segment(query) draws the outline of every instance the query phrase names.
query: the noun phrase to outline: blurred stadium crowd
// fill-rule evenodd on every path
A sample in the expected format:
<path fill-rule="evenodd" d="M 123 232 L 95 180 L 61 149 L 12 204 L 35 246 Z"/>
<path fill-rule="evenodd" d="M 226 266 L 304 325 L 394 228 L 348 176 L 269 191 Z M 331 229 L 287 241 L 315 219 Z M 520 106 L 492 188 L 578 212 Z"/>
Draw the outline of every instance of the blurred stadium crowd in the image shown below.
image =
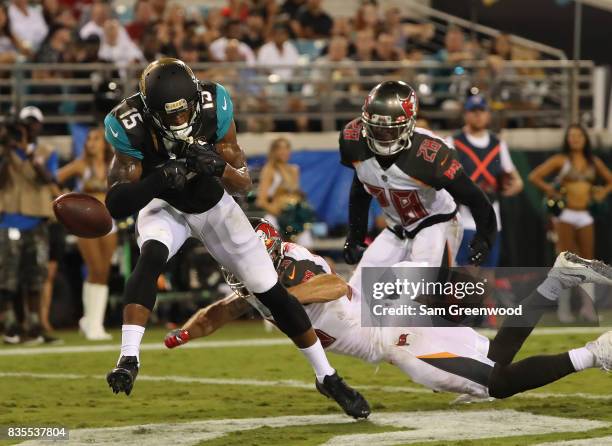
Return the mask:
<path fill-rule="evenodd" d="M 455 110 L 455 118 L 420 120 L 420 126 L 450 130 L 462 127 L 464 102 L 473 87 L 488 98 L 486 112 L 514 108 L 539 109 L 546 102 L 551 84 L 545 69 L 526 66 L 518 68 L 510 62 L 539 60 L 543 57 L 538 50 L 515 44 L 504 32 L 493 38 L 482 38 L 455 26 L 439 27 L 424 17 L 409 17 L 397 6 L 383 8 L 374 0 L 364 0 L 352 16 L 333 16 L 323 8 L 323 0 L 230 0 L 221 8 L 186 6 L 164 0 L 137 0 L 130 8 L 104 1 L 55 0 L 11 0 L 0 4 L 0 77 L 11 78 L 10 67 L 32 62 L 40 68 L 31 71 L 32 80 L 42 81 L 30 89 L 44 95 L 55 93 L 54 79 L 94 78 L 94 72 L 46 69 L 48 63 L 113 63 L 113 78 L 128 76 L 125 71 L 162 57 L 177 57 L 189 64 L 212 63 L 197 71 L 198 77 L 223 83 L 233 96 L 237 114 L 269 111 L 274 97 L 284 103 L 283 112 L 293 113 L 291 119 L 252 116 L 238 122 L 240 132 L 295 131 L 320 130 L 322 125 L 309 117 L 309 98 L 323 98 L 331 91 L 351 119 L 336 119 L 336 130 L 358 114 L 366 92 L 377 83 L 376 76 L 409 80 L 416 86 L 423 110 Z M 79 190 L 103 198 L 110 151 L 100 128 L 87 129 L 87 138 L 70 159 L 60 161 L 52 148 L 38 142 L 39 134 L 67 134 L 67 125 L 45 122 L 47 114 L 56 115 L 64 109 L 56 103 L 45 102 L 11 111 L 17 123 L 3 127 L 0 137 L 0 326 L 6 343 L 58 341 L 51 335 L 53 326 L 74 326 L 80 317 L 79 326 L 89 339 L 108 339 L 103 327 L 108 296 L 118 296 L 138 254 L 129 233 L 133 228 L 133 221 L 118 222 L 118 231 L 97 242 L 67 236 L 60 225 L 52 222 L 51 200 L 63 190 Z M 273 141 L 262 169 L 254 171 L 255 180 L 261 178 L 259 190 L 243 203 L 248 209 L 291 229 L 286 236 L 300 236 L 299 242 L 311 247 L 316 230 L 316 217 L 301 187 L 299 167 L 289 163 L 292 140 L 280 138 Z M 157 285 L 162 292 L 156 317 L 165 322 L 179 322 L 205 299 L 217 299 L 225 290 L 215 264 L 200 245 L 189 242 L 171 262 Z M 76 112 L 95 115 L 93 123 L 100 125 L 102 116 L 124 95 L 131 94 L 106 79 L 101 85 L 97 101 Z M 549 115 L 538 121 L 529 118 L 494 122 L 494 127 L 551 125 Z M 540 172 L 537 185 L 555 204 L 563 193 L 542 180 L 547 172 Z M 106 325 L 118 322 L 120 302 L 111 300 L 106 316 Z M 416 68 L 403 62 L 430 62 L 447 64 Z M 591 150 L 587 133 L 577 129 L 585 138 L 579 151 Z M 267 83 L 253 82 L 260 70 L 265 70 Z M 80 83 L 72 92 L 91 92 L 90 87 Z M 0 83 L 0 95 L 10 94 L 12 87 Z M 374 233 L 386 225 L 379 218 L 374 225 Z M 26 205 L 16 206 L 15 196 L 24 197 Z M 524 76 L 525 81 L 506 81 L 514 76 Z M 435 76 L 448 80 L 442 83 L 431 82 Z M 18 179 L 9 186 L 10 175 Z M 237 67 L 226 62 L 244 63 Z M 570 150 L 567 135 L 564 144 Z M 587 209 L 590 195 L 584 201 Z"/>
<path fill-rule="evenodd" d="M 254 113 L 275 110 L 297 114 L 313 110 L 309 102 L 333 90 L 336 108 L 355 111 L 361 104 L 361 96 L 377 82 L 359 82 L 365 76 L 397 76 L 414 79 L 420 94 L 422 108 L 457 109 L 469 87 L 476 86 L 490 97 L 494 109 L 518 108 L 534 109 L 547 100 L 551 84 L 542 68 L 516 68 L 505 62 L 540 60 L 541 54 L 535 49 L 513 43 L 509 35 L 503 33 L 494 38 L 468 33 L 456 26 L 436 26 L 430 18 L 392 6 L 383 8 L 374 0 L 363 0 L 351 16 L 333 16 L 324 9 L 322 0 L 228 0 L 224 7 L 186 6 L 164 0 L 137 0 L 132 7 L 104 1 L 43 0 L 39 4 L 25 0 L 11 0 L 0 7 L 0 63 L 87 63 L 110 62 L 124 68 L 152 61 L 161 57 L 176 57 L 188 63 L 241 62 L 248 68 L 213 65 L 197 73 L 200 77 L 223 82 L 234 96 L 243 98 L 237 102 L 238 111 Z M 289 123 L 280 119 L 247 118 L 243 131 L 316 130 L 321 124 L 299 115 Z M 34 80 L 92 78 L 93 72 L 37 69 L 30 74 Z M 449 64 L 446 68 L 405 68 L 405 62 L 429 62 Z M 32 88 L 33 92 L 48 94 L 66 93 L 49 82 Z M 262 70 L 268 73 L 268 86 L 252 81 Z M 46 112 L 57 113 L 58 104 L 37 104 Z M 527 76 L 521 83 L 505 81 L 514 75 Z M 88 93 L 90 88 L 70 88 L 71 93 Z M 285 107 L 280 109 L 274 99 L 280 95 Z M 484 62 L 479 68 L 468 68 L 473 62 Z M 92 87 L 108 93 L 105 84 Z M 328 71 L 325 65 L 330 63 L 336 64 Z M 5 86 L 0 88 L 7 94 L 11 89 Z M 65 104 L 58 107 L 63 111 L 68 110 Z"/>
<path fill-rule="evenodd" d="M 502 35 L 489 47 L 484 47 L 479 41 L 468 38 L 457 28 L 451 28 L 443 37 L 445 48 L 438 50 L 436 30 L 431 23 L 419 22 L 404 16 L 397 6 L 382 10 L 375 0 L 365 0 L 352 17 L 332 18 L 322 7 L 322 0 L 286 0 L 281 3 L 271 0 L 229 0 L 226 6 L 220 9 L 189 7 L 163 0 L 136 0 L 131 11 L 126 11 L 125 7 L 113 9 L 108 1 L 44 0 L 38 4 L 23 0 L 10 0 L 0 9 L 1 51 L 3 64 L 21 61 L 46 62 L 85 62 L 104 61 L 122 63 L 151 61 L 163 56 L 178 57 L 191 63 L 228 60 L 267 64 L 281 62 L 289 65 L 298 63 L 299 51 L 287 39 L 337 39 L 318 46 L 319 55 L 331 60 L 384 61 L 420 60 L 424 58 L 455 62 L 486 58 L 499 70 L 504 60 L 538 59 L 538 54 L 511 45 L 507 35 Z M 275 52 L 273 42 L 278 44 Z"/>

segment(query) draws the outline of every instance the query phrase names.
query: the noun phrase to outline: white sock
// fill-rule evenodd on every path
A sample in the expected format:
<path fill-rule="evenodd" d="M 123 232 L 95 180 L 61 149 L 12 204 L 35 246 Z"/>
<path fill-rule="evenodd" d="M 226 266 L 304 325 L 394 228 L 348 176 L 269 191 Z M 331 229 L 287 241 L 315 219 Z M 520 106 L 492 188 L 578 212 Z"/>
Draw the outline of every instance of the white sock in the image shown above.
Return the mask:
<path fill-rule="evenodd" d="M 568 352 L 572 363 L 576 371 L 580 371 L 589 368 L 598 367 L 597 360 L 594 354 L 585 347 L 580 347 L 582 348 L 573 349 Z"/>
<path fill-rule="evenodd" d="M 108 300 L 108 286 L 106 285 L 90 283 L 89 288 L 92 298 L 90 304 L 91 305 L 89 320 L 90 327 L 94 332 L 101 333 L 105 333 L 103 324 Z"/>
<path fill-rule="evenodd" d="M 558 299 L 559 295 L 565 288 L 562 284 L 560 280 L 554 277 L 547 277 L 537 288 L 537 290 L 541 295 L 550 300 L 555 301 Z"/>
<path fill-rule="evenodd" d="M 323 382 L 324 377 L 336 373 L 329 363 L 327 357 L 318 337 L 317 341 L 309 347 L 300 349 L 313 368 L 317 379 L 319 382 Z"/>
<path fill-rule="evenodd" d="M 82 290 L 83 314 L 84 327 L 87 332 L 89 331 L 89 328 L 91 316 L 91 284 L 84 280 Z"/>
<path fill-rule="evenodd" d="M 143 335 L 145 331 L 145 327 L 137 325 L 128 325 L 124 324 L 122 327 L 122 343 L 120 356 L 136 356 L 139 364 L 139 349 Z"/>

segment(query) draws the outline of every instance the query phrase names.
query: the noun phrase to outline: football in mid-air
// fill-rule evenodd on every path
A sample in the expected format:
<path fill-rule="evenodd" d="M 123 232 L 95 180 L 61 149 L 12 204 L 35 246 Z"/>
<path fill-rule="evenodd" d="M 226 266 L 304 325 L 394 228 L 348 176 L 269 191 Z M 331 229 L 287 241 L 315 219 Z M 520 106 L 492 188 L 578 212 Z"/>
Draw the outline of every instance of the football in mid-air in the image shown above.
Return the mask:
<path fill-rule="evenodd" d="M 80 193 L 72 192 L 60 196 L 54 200 L 53 205 L 54 212 L 58 220 L 64 225 L 68 232 L 79 237 L 88 238 L 94 238 L 101 237 L 109 233 L 112 228 L 112 219 L 104 204 L 91 195 Z"/>

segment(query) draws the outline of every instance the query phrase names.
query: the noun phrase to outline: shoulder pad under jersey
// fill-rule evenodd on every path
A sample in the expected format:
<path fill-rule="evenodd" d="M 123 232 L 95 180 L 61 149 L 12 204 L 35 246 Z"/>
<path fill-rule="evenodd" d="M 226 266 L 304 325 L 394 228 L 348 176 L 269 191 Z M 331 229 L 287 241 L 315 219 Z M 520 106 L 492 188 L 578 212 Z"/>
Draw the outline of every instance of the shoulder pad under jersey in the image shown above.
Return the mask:
<path fill-rule="evenodd" d="M 339 137 L 339 146 L 341 163 L 348 167 L 353 168 L 355 163 L 363 161 L 374 156 L 373 152 L 369 148 L 365 137 L 362 131 L 362 123 L 360 118 L 356 118 L 345 126 L 341 131 Z"/>
<path fill-rule="evenodd" d="M 229 94 L 225 87 L 218 83 L 207 81 L 199 81 L 202 104 L 202 119 L 204 119 L 204 124 L 216 122 L 216 128 L 205 131 L 214 142 L 221 140 L 227 133 L 233 120 L 233 104 Z"/>
<path fill-rule="evenodd" d="M 458 172 L 463 169 L 457 157 L 456 151 L 448 146 L 444 140 L 428 130 L 417 128 L 413 135 L 412 144 L 407 156 L 399 157 L 397 163 L 398 167 L 407 174 L 438 190 L 453 181 Z"/>
<path fill-rule="evenodd" d="M 144 156 L 141 150 L 148 131 L 145 123 L 142 103 L 138 95 L 134 95 L 127 98 L 122 101 L 108 113 L 104 120 L 105 132 L 105 138 L 113 147 L 117 152 L 142 160 Z"/>
<path fill-rule="evenodd" d="M 307 281 L 316 275 L 324 274 L 328 271 L 320 264 L 322 259 L 312 253 L 302 246 L 291 243 L 283 243 L 283 248 L 284 256 L 278 271 L 281 284 L 286 287 L 291 287 Z M 329 265 L 325 264 L 329 270 Z"/>

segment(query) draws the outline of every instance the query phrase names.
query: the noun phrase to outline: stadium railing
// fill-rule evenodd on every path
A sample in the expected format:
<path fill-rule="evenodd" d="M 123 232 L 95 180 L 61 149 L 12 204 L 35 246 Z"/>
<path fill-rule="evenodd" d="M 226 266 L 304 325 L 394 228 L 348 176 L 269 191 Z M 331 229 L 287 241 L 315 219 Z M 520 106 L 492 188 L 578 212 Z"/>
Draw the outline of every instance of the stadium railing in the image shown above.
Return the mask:
<path fill-rule="evenodd" d="M 358 115 L 367 91 L 381 80 L 402 79 L 415 86 L 420 102 L 420 116 L 430 120 L 455 120 L 460 116 L 461 105 L 471 88 L 476 87 L 490 98 L 494 118 L 498 120 L 515 120 L 529 127 L 555 127 L 572 122 L 572 98 L 577 95 L 580 117 L 592 115 L 593 101 L 593 75 L 595 67 L 591 61 L 543 60 L 539 61 L 507 61 L 500 72 L 494 73 L 486 61 L 470 62 L 450 65 L 432 61 L 410 62 L 365 62 L 311 63 L 292 66 L 274 65 L 249 65 L 242 63 L 202 63 L 191 66 L 200 78 L 220 82 L 228 88 L 234 101 L 236 119 L 243 122 L 250 119 L 289 120 L 304 116 L 320 122 L 322 130 L 334 130 L 338 124 Z M 108 104 L 109 92 L 104 87 L 113 82 L 116 87 L 114 99 L 136 93 L 139 75 L 145 65 L 117 66 L 113 64 L 42 64 L 24 63 L 10 65 L 0 64 L 0 110 L 5 113 L 26 105 L 37 105 L 45 112 L 46 122 L 54 124 L 93 123 L 101 120 L 97 112 Z"/>

